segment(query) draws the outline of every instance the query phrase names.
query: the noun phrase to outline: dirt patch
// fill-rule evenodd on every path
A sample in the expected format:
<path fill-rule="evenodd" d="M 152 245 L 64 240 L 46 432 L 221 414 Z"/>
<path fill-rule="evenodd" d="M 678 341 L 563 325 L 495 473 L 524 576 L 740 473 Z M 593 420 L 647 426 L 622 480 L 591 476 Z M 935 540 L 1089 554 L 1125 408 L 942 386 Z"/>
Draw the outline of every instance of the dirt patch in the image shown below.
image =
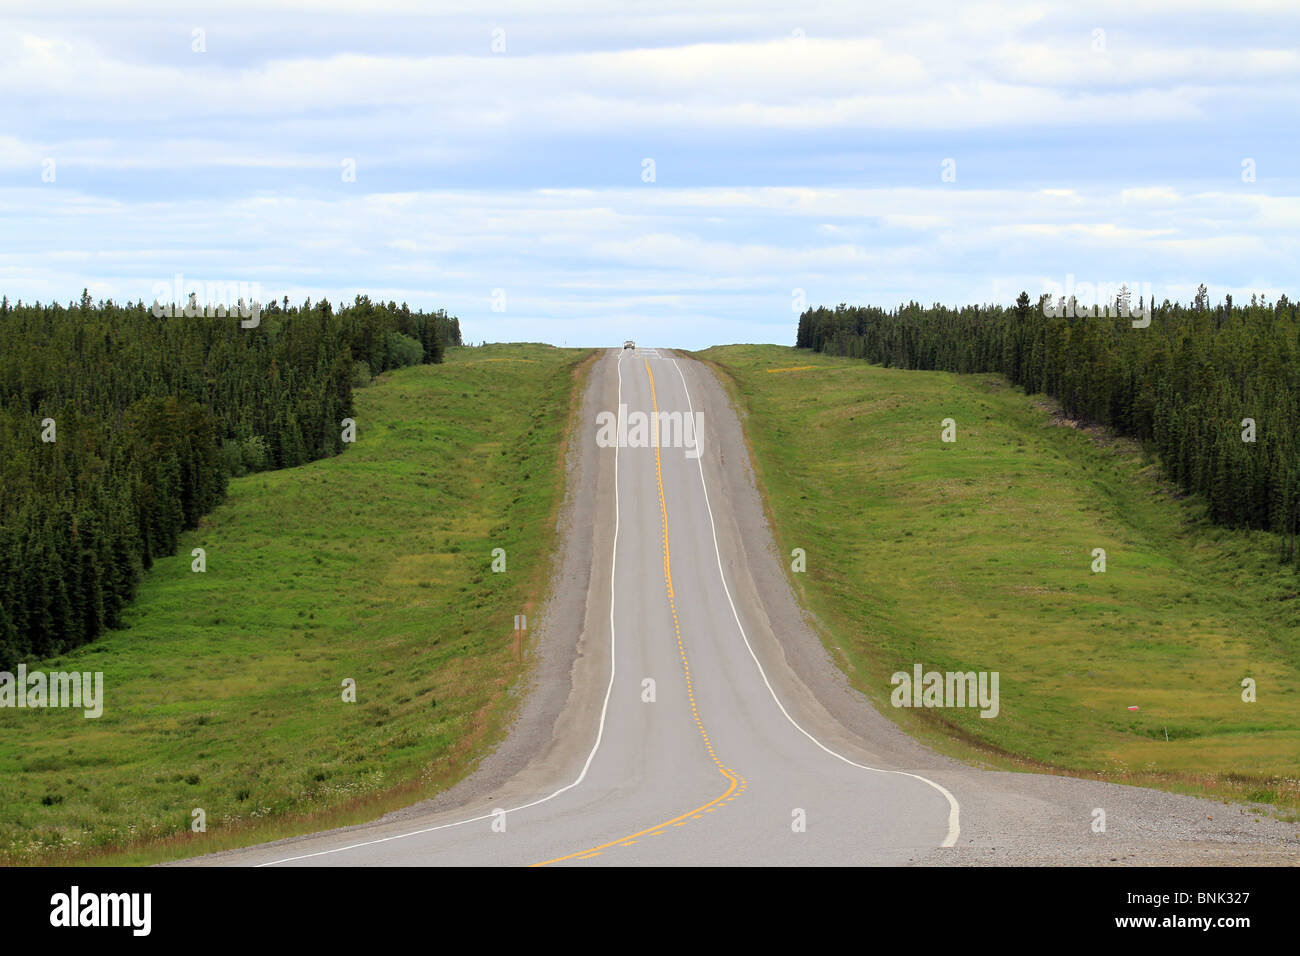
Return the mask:
<path fill-rule="evenodd" d="M 1067 415 L 1059 404 L 1045 398 L 1036 400 L 1034 404 L 1051 416 L 1050 424 L 1055 427 L 1071 428 L 1084 434 L 1100 447 L 1113 448 L 1123 442 L 1130 442 L 1136 447 L 1136 442 L 1115 433 L 1105 426 L 1080 418 L 1074 418 Z"/>

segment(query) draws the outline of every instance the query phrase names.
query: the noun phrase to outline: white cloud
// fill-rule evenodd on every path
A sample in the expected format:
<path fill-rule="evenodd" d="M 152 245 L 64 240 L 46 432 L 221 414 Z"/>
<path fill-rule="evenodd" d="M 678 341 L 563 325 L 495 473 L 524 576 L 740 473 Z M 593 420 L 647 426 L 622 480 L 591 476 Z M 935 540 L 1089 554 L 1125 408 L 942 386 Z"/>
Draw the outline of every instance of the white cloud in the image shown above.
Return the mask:
<path fill-rule="evenodd" d="M 742 188 L 655 189 L 415 192 L 349 195 L 330 200 L 287 196 L 169 202 L 105 201 L 59 189 L 32 188 L 2 192 L 5 216 L 29 223 L 21 243 L 6 241 L 1 279 L 10 297 L 65 297 L 84 286 L 119 300 L 139 299 L 178 272 L 195 279 L 260 282 L 267 295 L 350 300 L 355 292 L 458 312 L 477 338 L 518 337 L 536 339 L 601 342 L 616 314 L 649 341 L 690 314 L 700 320 L 680 327 L 685 347 L 721 341 L 722 329 L 744 329 L 747 338 L 785 341 L 792 327 L 791 289 L 805 288 L 811 302 L 1010 301 L 1021 287 L 1036 292 L 1045 280 L 1027 275 L 1020 282 L 988 266 L 988 252 L 1024 258 L 1059 283 L 1070 273 L 1092 282 L 1150 281 L 1161 298 L 1167 283 L 1186 283 L 1188 275 L 1239 286 L 1268 271 L 1286 276 L 1296 254 L 1293 198 L 1251 193 L 1245 214 L 1238 194 L 1159 191 L 1160 219 L 1125 190 L 1021 193 L 1014 190 Z M 705 235 L 700 216 L 721 209 L 742 210 L 758 227 Z M 497 287 L 507 289 L 508 313 L 491 313 L 487 299 Z M 1225 282 L 1205 273 L 1211 263 L 1241 272 Z"/>
<path fill-rule="evenodd" d="M 439 55 L 321 50 L 319 54 L 270 57 L 253 64 L 230 65 L 215 55 L 172 56 L 169 62 L 131 61 L 90 37 L 65 38 L 55 34 L 15 33 L 0 41 L 0 94 L 33 102 L 56 102 L 64 119 L 100 118 L 106 110 L 131 123 L 201 123 L 364 110 L 410 109 L 445 128 L 505 131 L 610 128 L 940 129 L 1090 123 L 1119 125 L 1200 117 L 1218 82 L 1236 89 L 1251 81 L 1294 101 L 1300 54 L 1290 49 L 1160 47 L 1148 37 L 1139 48 L 1103 55 L 1092 53 L 1082 38 L 1075 47 L 1005 41 L 990 53 L 950 23 L 943 31 L 925 22 L 896 28 L 884 37 L 859 34 L 855 23 L 846 35 L 768 38 L 646 47 L 491 55 L 486 49 Z"/>
<path fill-rule="evenodd" d="M 791 288 L 805 288 L 811 302 L 990 301 L 1075 274 L 1093 280 L 1137 278 L 1175 291 L 1194 284 L 1269 290 L 1294 274 L 1300 202 L 1287 164 L 1296 136 L 1284 121 L 1300 100 L 1300 54 L 1284 40 L 1298 32 L 1300 7 L 1258 2 L 1187 2 L 1173 15 L 1158 0 L 944 3 L 888 4 L 873 10 L 734 0 L 627 8 L 592 2 L 525 2 L 496 10 L 468 0 L 429 6 L 421 0 L 235 1 L 183 18 L 164 0 L 12 4 L 0 48 L 0 216 L 0 280 L 9 296 L 69 299 L 81 291 L 137 299 L 172 274 L 262 282 L 264 289 L 349 299 L 357 292 L 460 312 L 475 338 L 600 340 L 616 320 L 636 338 L 691 346 L 737 338 L 789 341 Z M 1258 159 L 1258 182 L 1240 183 L 1237 153 Z M 960 181 L 941 185 L 939 162 L 957 156 Z M 491 314 L 487 296 L 504 286 L 511 311 Z M 639 183 L 640 161 L 656 158 L 658 182 Z M 190 30 L 207 28 L 208 52 L 191 53 Z M 490 53 L 490 30 L 506 29 L 507 53 Z M 40 183 L 41 161 L 58 160 L 58 182 Z M 342 159 L 357 159 L 357 183 L 340 182 Z M 1105 48 L 1094 51 L 1092 30 L 1105 28 Z"/>

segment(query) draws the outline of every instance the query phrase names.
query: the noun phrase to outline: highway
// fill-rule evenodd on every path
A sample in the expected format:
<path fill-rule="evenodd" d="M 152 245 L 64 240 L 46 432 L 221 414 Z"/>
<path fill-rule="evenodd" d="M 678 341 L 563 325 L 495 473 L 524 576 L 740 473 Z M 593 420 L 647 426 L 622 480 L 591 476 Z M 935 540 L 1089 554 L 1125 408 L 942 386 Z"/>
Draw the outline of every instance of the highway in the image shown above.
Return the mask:
<path fill-rule="evenodd" d="M 567 570 L 556 579 L 561 598 L 540 621 L 541 681 L 501 748 L 471 777 L 439 798 L 369 824 L 199 858 L 187 864 L 268 866 L 887 865 L 926 863 L 1165 861 L 1171 844 L 1189 860 L 1242 838 L 1231 823 L 1205 823 L 1207 801 L 1069 778 L 981 771 L 934 754 L 906 737 L 845 682 L 798 612 L 749 477 L 741 427 L 711 371 L 696 361 L 654 349 L 618 349 L 598 358 L 586 393 L 576 451 L 581 479 L 571 482 L 571 521 L 564 533 Z M 598 415 L 626 406 L 625 425 L 638 416 L 703 416 L 698 446 L 640 447 L 629 425 L 627 444 L 598 442 Z M 1089 832 L 1093 809 L 1100 804 L 1111 812 L 1111 835 Z"/>

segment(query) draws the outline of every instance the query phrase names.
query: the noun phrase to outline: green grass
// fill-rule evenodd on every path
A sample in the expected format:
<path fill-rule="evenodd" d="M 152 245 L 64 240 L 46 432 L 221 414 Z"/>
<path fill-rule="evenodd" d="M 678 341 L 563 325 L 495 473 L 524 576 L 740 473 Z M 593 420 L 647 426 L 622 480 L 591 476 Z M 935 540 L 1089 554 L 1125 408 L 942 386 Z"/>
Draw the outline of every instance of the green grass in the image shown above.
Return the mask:
<path fill-rule="evenodd" d="M 700 353 L 720 368 L 741 414 L 780 552 L 806 548 L 808 570 L 789 577 L 840 665 L 885 714 L 942 749 L 1007 768 L 1059 769 L 1114 780 L 1272 803 L 1293 810 L 1300 804 L 1300 579 L 1293 568 L 1278 566 L 1276 537 L 1213 527 L 1196 501 L 1181 498 L 1160 480 L 1158 467 L 1132 443 L 1054 423 L 1048 401 L 1013 388 L 1001 377 L 887 369 L 776 346 L 731 346 Z M 889 675 L 919 662 L 928 670 L 999 671 L 1001 713 L 984 720 L 974 710 L 893 708 Z M 956 420 L 957 442 L 940 441 L 941 420 Z M 1257 703 L 1243 703 L 1241 680 L 1257 681 Z M 1106 549 L 1107 571 L 1092 573 L 1092 549 Z"/>
<path fill-rule="evenodd" d="M 449 349 L 447 365 L 400 369 L 356 393 L 357 442 L 336 458 L 232 481 L 228 499 L 147 574 L 125 628 L 40 668 L 103 671 L 107 706 L 97 721 L 68 710 L 0 710 L 0 859 L 8 863 L 73 861 L 150 862 L 361 820 L 432 794 L 464 776 L 489 744 L 499 738 L 523 655 L 513 636 L 513 616 L 536 607 L 548 582 L 556 515 L 563 488 L 563 448 L 584 351 L 532 346 Z M 190 571 L 192 547 L 207 551 L 207 573 Z M 491 550 L 506 549 L 507 573 L 491 573 Z M 207 834 L 189 831 L 193 808 L 206 811 Z M 342 702 L 341 681 L 355 679 L 357 703 Z"/>

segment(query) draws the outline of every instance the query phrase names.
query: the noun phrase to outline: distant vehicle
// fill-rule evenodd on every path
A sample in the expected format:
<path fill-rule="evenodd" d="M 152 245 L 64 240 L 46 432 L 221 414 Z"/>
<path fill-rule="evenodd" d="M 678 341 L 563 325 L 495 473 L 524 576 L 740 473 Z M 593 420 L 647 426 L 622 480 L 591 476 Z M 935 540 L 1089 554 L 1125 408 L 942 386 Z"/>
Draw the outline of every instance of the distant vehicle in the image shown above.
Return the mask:
<path fill-rule="evenodd" d="M 635 345 L 634 341 L 630 340 L 626 340 L 623 347 L 625 349 L 634 349 Z"/>

